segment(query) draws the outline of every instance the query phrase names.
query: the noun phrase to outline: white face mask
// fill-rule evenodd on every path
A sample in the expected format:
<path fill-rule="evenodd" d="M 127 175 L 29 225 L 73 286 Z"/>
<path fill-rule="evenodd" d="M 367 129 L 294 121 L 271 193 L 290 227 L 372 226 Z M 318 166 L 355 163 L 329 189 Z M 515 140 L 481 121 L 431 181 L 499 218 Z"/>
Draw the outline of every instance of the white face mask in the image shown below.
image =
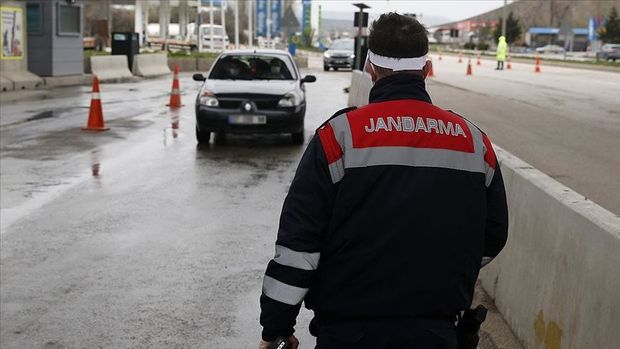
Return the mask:
<path fill-rule="evenodd" d="M 231 75 L 235 76 L 239 75 L 240 71 L 238 68 L 231 68 L 230 72 L 231 74 Z"/>
<path fill-rule="evenodd" d="M 271 73 L 279 73 L 280 71 L 280 67 L 278 66 L 271 66 Z"/>

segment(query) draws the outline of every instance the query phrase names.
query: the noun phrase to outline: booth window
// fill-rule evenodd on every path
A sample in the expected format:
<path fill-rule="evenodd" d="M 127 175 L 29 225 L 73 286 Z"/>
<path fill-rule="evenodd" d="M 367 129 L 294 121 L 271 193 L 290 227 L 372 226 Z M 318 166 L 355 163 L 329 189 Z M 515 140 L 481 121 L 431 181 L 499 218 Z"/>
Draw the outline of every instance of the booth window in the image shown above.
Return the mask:
<path fill-rule="evenodd" d="M 58 4 L 58 35 L 80 35 L 81 31 L 81 7 L 62 4 Z"/>
<path fill-rule="evenodd" d="M 27 30 L 28 34 L 42 34 L 42 9 L 40 3 L 27 3 Z"/>

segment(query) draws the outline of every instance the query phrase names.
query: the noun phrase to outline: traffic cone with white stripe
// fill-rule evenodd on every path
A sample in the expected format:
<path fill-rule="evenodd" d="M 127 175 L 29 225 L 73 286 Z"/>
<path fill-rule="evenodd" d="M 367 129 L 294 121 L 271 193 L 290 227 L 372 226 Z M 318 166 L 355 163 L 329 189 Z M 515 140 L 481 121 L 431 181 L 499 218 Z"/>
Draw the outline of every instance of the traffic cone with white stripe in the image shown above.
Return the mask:
<path fill-rule="evenodd" d="M 479 52 L 477 56 L 477 61 L 476 65 L 480 66 L 481 64 L 481 56 Z"/>
<path fill-rule="evenodd" d="M 172 108 L 177 108 L 182 106 L 180 92 L 180 86 L 178 77 L 179 73 L 179 69 L 178 65 L 175 65 L 174 69 L 172 89 L 170 96 L 170 102 L 166 105 Z"/>
<path fill-rule="evenodd" d="M 106 131 L 110 129 L 104 126 L 104 122 L 102 109 L 102 105 L 100 95 L 99 81 L 96 75 L 93 76 L 92 94 L 87 125 L 84 129 L 83 127 L 82 130 L 87 131 Z"/>
<path fill-rule="evenodd" d="M 535 68 L 535 73 L 539 73 L 541 72 L 540 63 L 540 58 L 539 54 L 536 55 Z"/>
<path fill-rule="evenodd" d="M 430 67 L 427 77 L 434 77 L 434 72 L 433 67 L 432 60 L 430 60 Z"/>
<path fill-rule="evenodd" d="M 506 69 L 508 70 L 512 69 L 511 61 L 511 57 L 509 54 L 507 60 L 507 65 Z"/>
<path fill-rule="evenodd" d="M 473 75 L 472 73 L 471 58 L 469 58 L 467 68 L 466 75 Z"/>
<path fill-rule="evenodd" d="M 458 63 L 462 63 L 462 55 L 461 51 L 459 51 L 458 56 Z"/>

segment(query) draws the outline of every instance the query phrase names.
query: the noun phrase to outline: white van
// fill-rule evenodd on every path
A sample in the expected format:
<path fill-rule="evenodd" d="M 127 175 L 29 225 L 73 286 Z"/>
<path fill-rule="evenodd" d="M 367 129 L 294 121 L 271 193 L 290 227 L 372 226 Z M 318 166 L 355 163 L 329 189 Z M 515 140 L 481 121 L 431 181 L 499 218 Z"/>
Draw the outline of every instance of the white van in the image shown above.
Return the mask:
<path fill-rule="evenodd" d="M 218 25 L 202 24 L 200 27 L 200 35 L 202 39 L 202 43 L 203 49 L 207 49 L 211 48 L 211 43 L 213 40 L 213 49 L 221 50 L 226 49 L 229 44 L 229 39 L 222 25 Z M 189 41 L 197 45 L 195 25 L 194 23 L 190 23 L 188 26 Z M 213 36 L 211 36 L 211 31 L 213 32 Z"/>

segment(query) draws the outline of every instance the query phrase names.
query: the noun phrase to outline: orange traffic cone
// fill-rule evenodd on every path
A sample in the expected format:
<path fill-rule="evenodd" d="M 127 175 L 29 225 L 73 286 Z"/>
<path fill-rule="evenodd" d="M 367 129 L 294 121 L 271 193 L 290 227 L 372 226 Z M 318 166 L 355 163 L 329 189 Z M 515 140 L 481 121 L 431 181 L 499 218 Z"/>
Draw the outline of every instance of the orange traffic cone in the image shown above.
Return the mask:
<path fill-rule="evenodd" d="M 462 55 L 461 51 L 459 51 L 458 56 L 458 63 L 462 63 Z"/>
<path fill-rule="evenodd" d="M 466 75 L 472 75 L 472 70 L 471 61 L 471 57 L 468 61 L 467 72 L 466 70 Z"/>
<path fill-rule="evenodd" d="M 477 56 L 477 61 L 476 65 L 480 66 L 481 64 L 481 59 L 480 61 L 481 57 L 479 53 Z"/>
<path fill-rule="evenodd" d="M 442 56 L 441 51 L 439 53 L 438 60 L 441 61 L 442 60 Z"/>
<path fill-rule="evenodd" d="M 434 72 L 432 62 L 431 60 L 430 69 L 428 75 L 428 77 L 434 77 Z"/>
<path fill-rule="evenodd" d="M 535 68 L 535 73 L 539 73 L 541 72 L 540 65 L 540 57 L 537 53 L 536 57 Z"/>
<path fill-rule="evenodd" d="M 170 101 L 168 105 L 166 105 L 172 108 L 177 108 L 182 106 L 180 92 L 180 86 L 178 78 L 179 70 L 179 69 L 178 65 L 175 65 L 174 70 L 173 79 L 172 90 L 170 96 Z"/>
<path fill-rule="evenodd" d="M 96 75 L 93 78 L 92 94 L 87 125 L 87 126 L 81 130 L 90 131 L 105 131 L 110 129 L 104 126 L 104 122 L 100 94 L 99 81 Z"/>
<path fill-rule="evenodd" d="M 509 55 L 508 54 L 507 65 L 506 69 L 512 69 L 511 62 L 511 56 Z"/>

